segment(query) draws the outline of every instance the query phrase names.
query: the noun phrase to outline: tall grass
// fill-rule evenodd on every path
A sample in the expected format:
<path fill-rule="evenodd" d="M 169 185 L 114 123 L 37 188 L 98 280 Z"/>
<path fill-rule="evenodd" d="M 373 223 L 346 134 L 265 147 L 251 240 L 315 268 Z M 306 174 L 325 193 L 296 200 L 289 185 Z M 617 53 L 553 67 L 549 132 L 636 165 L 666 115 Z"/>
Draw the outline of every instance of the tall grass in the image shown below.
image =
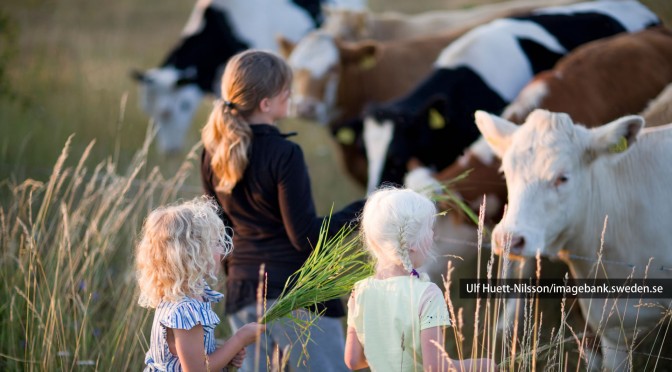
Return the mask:
<path fill-rule="evenodd" d="M 70 162 L 70 139 L 54 165 L 50 178 L 45 182 L 30 179 L 20 182 L 4 179 L 0 186 L 0 370 L 137 370 L 143 365 L 144 353 L 148 348 L 146 332 L 152 312 L 138 306 L 132 255 L 133 242 L 143 219 L 155 206 L 179 199 L 180 189 L 192 170 L 197 148 L 191 150 L 179 171 L 166 180 L 156 168 L 146 170 L 146 158 L 150 141 L 146 140 L 127 169 L 120 171 L 114 161 L 108 160 L 89 168 L 87 158 L 94 144 L 90 143 L 75 162 Z M 457 351 L 451 358 L 492 358 L 502 371 L 583 370 L 599 362 L 597 348 L 589 342 L 589 335 L 599 335 L 601 330 L 574 327 L 568 320 L 570 299 L 563 299 L 556 315 L 547 315 L 541 309 L 539 299 L 534 297 L 520 301 L 521 319 L 505 319 L 505 323 L 521 321 L 520 330 L 516 325 L 502 334 L 498 330 L 500 315 L 509 306 L 503 299 L 487 297 L 476 299 L 476 310 L 469 315 L 455 303 L 456 296 L 448 292 L 446 296 L 453 325 L 447 345 L 455 343 Z M 669 313 L 661 322 L 653 348 L 644 353 L 635 349 L 645 334 L 639 334 L 621 346 L 630 353 L 630 370 L 653 369 L 671 364 L 664 346 L 670 319 Z M 506 275 L 510 262 L 482 249 L 483 215 L 479 219 L 477 277 L 489 278 Z M 452 267 L 450 263 L 445 287 L 450 288 Z M 607 310 L 604 315 L 606 322 L 614 313 Z M 645 358 L 641 365 L 634 362 L 638 356 Z M 537 258 L 537 279 L 542 269 Z M 549 330 L 546 325 L 558 323 Z"/>
<path fill-rule="evenodd" d="M 164 180 L 157 168 L 145 170 L 149 139 L 135 156 L 127 170 L 120 171 L 111 159 L 100 163 L 91 169 L 87 165 L 87 158 L 95 143 L 90 143 L 73 166 L 68 166 L 72 136 L 65 145 L 47 182 L 28 179 L 19 183 L 6 179 L 1 181 L 0 239 L 0 370 L 137 370 L 142 366 L 148 338 L 143 332 L 152 313 L 136 305 L 137 298 L 133 264 L 133 243 L 144 216 L 158 204 L 174 201 L 191 168 L 194 150 L 173 177 Z"/>

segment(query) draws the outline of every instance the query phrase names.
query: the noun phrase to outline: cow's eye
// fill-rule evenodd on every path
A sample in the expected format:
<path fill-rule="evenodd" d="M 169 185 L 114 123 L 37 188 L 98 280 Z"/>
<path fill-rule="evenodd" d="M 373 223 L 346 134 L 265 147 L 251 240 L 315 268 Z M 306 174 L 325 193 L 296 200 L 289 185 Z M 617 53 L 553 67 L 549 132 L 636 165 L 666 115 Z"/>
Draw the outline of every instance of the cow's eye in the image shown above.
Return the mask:
<path fill-rule="evenodd" d="M 559 175 L 554 179 L 553 184 L 554 187 L 558 187 L 561 185 L 565 184 L 569 179 L 566 175 L 562 174 L 560 175 Z"/>

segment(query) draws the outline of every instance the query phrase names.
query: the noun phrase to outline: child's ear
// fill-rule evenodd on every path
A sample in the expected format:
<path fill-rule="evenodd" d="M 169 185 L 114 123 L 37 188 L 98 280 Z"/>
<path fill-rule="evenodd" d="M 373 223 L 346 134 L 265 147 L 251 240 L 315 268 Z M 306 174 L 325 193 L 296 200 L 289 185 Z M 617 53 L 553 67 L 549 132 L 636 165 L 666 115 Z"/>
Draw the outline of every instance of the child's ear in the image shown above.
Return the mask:
<path fill-rule="evenodd" d="M 260 102 L 258 108 L 261 112 L 265 113 L 269 111 L 270 109 L 270 99 L 268 98 L 263 98 Z"/>

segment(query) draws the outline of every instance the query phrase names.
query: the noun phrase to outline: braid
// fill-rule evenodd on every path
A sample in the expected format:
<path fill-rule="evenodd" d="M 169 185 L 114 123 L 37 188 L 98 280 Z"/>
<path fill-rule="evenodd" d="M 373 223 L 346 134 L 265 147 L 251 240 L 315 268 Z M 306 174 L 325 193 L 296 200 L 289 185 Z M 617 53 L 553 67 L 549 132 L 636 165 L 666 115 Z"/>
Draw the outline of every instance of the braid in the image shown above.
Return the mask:
<path fill-rule="evenodd" d="M 407 235 L 408 231 L 407 227 L 407 223 L 405 223 L 399 227 L 399 244 L 397 250 L 398 255 L 404 268 L 410 273 L 414 270 L 412 262 L 409 255 L 409 247 Z"/>

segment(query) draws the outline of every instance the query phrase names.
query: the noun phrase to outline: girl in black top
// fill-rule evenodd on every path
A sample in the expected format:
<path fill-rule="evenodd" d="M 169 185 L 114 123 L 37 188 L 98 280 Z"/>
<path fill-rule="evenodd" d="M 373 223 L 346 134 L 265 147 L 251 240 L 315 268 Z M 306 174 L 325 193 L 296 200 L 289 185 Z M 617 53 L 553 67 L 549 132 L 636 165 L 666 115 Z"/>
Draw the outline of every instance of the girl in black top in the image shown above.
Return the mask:
<path fill-rule="evenodd" d="M 201 173 L 206 194 L 215 197 L 222 207 L 222 219 L 235 230 L 233 240 L 235 249 L 225 262 L 226 282 L 226 311 L 234 330 L 246 323 L 257 320 L 257 293 L 260 266 L 264 263 L 267 286 L 266 296 L 269 302 L 279 296 L 288 277 L 300 268 L 316 243 L 323 218 L 316 215 L 307 169 L 301 148 L 276 128 L 275 122 L 287 116 L 290 94 L 291 70 L 283 60 L 274 54 L 249 49 L 231 58 L 227 64 L 222 80 L 222 100 L 217 103 L 201 133 L 204 146 Z M 254 356 L 255 345 L 250 346 L 242 370 L 252 370 L 256 358 L 261 371 L 265 370 L 267 354 L 277 345 L 281 350 L 290 344 L 290 366 L 295 369 L 305 346 L 310 357 L 302 360 L 299 369 L 326 371 L 335 370 L 347 370 L 342 359 L 344 344 L 343 328 L 337 318 L 345 314 L 341 300 L 326 302 L 326 311 L 310 334 L 311 340 L 305 345 L 298 344 L 299 338 L 290 322 L 277 322 L 267 327 L 266 340 L 260 341 L 261 355 Z M 334 233 L 354 219 L 363 206 L 363 201 L 358 201 L 331 216 L 330 233 Z"/>

